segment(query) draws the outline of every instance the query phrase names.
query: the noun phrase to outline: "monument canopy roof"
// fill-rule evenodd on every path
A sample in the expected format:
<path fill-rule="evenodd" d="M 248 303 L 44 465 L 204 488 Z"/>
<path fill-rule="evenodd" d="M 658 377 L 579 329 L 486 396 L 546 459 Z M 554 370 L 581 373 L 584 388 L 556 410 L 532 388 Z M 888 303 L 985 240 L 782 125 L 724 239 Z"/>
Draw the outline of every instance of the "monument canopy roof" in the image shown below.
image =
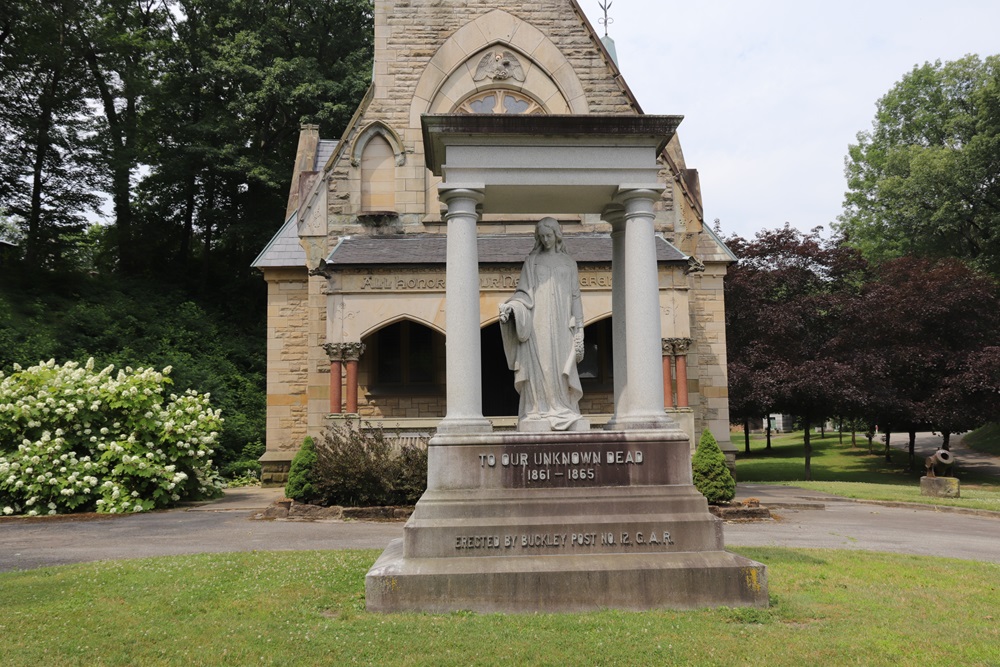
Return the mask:
<path fill-rule="evenodd" d="M 624 190 L 662 190 L 664 186 L 659 175 L 662 168 L 657 159 L 681 122 L 682 116 L 580 114 L 573 115 L 441 114 L 421 116 L 426 165 L 434 175 L 444 177 L 438 190 L 461 189 L 480 191 L 484 194 L 483 209 L 484 213 L 603 213 Z"/>

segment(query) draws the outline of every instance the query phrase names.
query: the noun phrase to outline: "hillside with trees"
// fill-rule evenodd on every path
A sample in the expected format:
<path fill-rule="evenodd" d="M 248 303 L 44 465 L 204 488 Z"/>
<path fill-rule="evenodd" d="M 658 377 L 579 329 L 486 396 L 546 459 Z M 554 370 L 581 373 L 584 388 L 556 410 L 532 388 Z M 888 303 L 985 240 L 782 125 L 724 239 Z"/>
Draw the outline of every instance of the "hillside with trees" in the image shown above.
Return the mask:
<path fill-rule="evenodd" d="M 173 366 L 173 388 L 211 392 L 226 421 L 216 447 L 218 462 L 233 468 L 252 467 L 262 448 L 264 409 L 264 283 L 249 265 L 283 221 L 299 127 L 303 122 L 318 123 L 326 136 L 339 136 L 370 83 L 372 50 L 372 8 L 370 0 L 282 0 L 265 4 L 243 0 L 97 0 L 91 3 L 39 3 L 11 0 L 0 11 L 0 177 L 0 370 L 50 359 L 127 366 Z"/>

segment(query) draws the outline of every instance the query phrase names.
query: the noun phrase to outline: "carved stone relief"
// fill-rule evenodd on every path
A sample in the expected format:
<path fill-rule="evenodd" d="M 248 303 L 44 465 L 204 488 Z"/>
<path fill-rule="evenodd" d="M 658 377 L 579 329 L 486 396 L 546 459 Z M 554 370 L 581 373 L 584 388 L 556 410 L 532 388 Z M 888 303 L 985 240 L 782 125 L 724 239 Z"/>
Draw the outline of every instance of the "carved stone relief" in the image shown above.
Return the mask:
<path fill-rule="evenodd" d="M 478 65 L 476 73 L 473 77 L 474 81 L 478 82 L 488 78 L 495 81 L 503 81 L 511 78 L 521 83 L 526 79 L 523 69 L 517 57 L 509 51 L 496 51 L 488 51 L 481 59 Z"/>

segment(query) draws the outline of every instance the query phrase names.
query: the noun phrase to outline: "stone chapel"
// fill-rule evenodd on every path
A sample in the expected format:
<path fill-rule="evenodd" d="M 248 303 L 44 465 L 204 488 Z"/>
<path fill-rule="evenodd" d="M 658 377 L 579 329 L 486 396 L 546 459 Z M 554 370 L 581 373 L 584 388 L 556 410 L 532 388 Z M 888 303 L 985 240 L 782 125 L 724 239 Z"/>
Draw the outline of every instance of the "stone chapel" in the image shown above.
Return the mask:
<path fill-rule="evenodd" d="M 374 0 L 375 48 L 373 82 L 342 136 L 323 138 L 315 125 L 302 126 L 285 221 L 255 261 L 268 286 L 266 452 L 261 459 L 264 484 L 284 484 L 290 462 L 305 437 L 346 419 L 382 425 L 402 439 L 430 437 L 446 413 L 445 366 L 447 332 L 445 312 L 446 207 L 437 189 L 442 180 L 427 167 L 431 149 L 423 117 L 453 114 L 497 114 L 564 117 L 569 121 L 587 115 L 640 116 L 644 114 L 611 55 L 575 0 L 541 0 L 529 3 L 500 0 Z M 660 192 L 654 205 L 661 355 L 647 363 L 663 364 L 663 410 L 695 441 L 705 427 L 712 431 L 732 465 L 735 451 L 729 437 L 723 278 L 734 257 L 704 220 L 697 170 L 687 167 L 676 133 L 658 154 Z M 533 228 L 540 218 L 525 200 L 517 213 L 481 213 L 477 227 L 482 387 L 482 412 L 495 430 L 514 429 L 519 402 L 503 351 L 498 321 L 499 305 L 513 294 L 521 265 L 533 245 Z M 612 344 L 612 224 L 601 214 L 568 212 L 558 217 L 568 250 L 578 264 L 584 312 L 586 355 L 578 367 L 584 390 L 580 408 L 595 429 L 612 419 L 615 383 Z M 489 153 L 479 158 L 493 169 L 517 169 L 519 165 L 492 164 Z"/>

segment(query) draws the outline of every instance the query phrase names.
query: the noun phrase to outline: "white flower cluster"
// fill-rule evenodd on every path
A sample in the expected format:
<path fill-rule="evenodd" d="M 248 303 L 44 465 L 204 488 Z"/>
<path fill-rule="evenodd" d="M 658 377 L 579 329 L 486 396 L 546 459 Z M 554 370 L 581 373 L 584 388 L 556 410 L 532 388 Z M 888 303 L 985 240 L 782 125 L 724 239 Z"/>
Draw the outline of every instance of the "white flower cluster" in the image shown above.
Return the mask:
<path fill-rule="evenodd" d="M 208 396 L 192 391 L 164 398 L 170 367 L 162 371 L 126 368 L 115 373 L 112 365 L 96 372 L 92 358 L 84 366 L 71 362 L 59 366 L 54 360 L 25 369 L 16 365 L 9 377 L 0 372 L 0 442 L 18 442 L 17 451 L 0 456 L 0 506 L 4 515 L 95 511 L 112 513 L 137 512 L 169 505 L 181 499 L 216 491 L 221 485 L 210 458 L 222 421 L 220 411 L 212 409 Z"/>

